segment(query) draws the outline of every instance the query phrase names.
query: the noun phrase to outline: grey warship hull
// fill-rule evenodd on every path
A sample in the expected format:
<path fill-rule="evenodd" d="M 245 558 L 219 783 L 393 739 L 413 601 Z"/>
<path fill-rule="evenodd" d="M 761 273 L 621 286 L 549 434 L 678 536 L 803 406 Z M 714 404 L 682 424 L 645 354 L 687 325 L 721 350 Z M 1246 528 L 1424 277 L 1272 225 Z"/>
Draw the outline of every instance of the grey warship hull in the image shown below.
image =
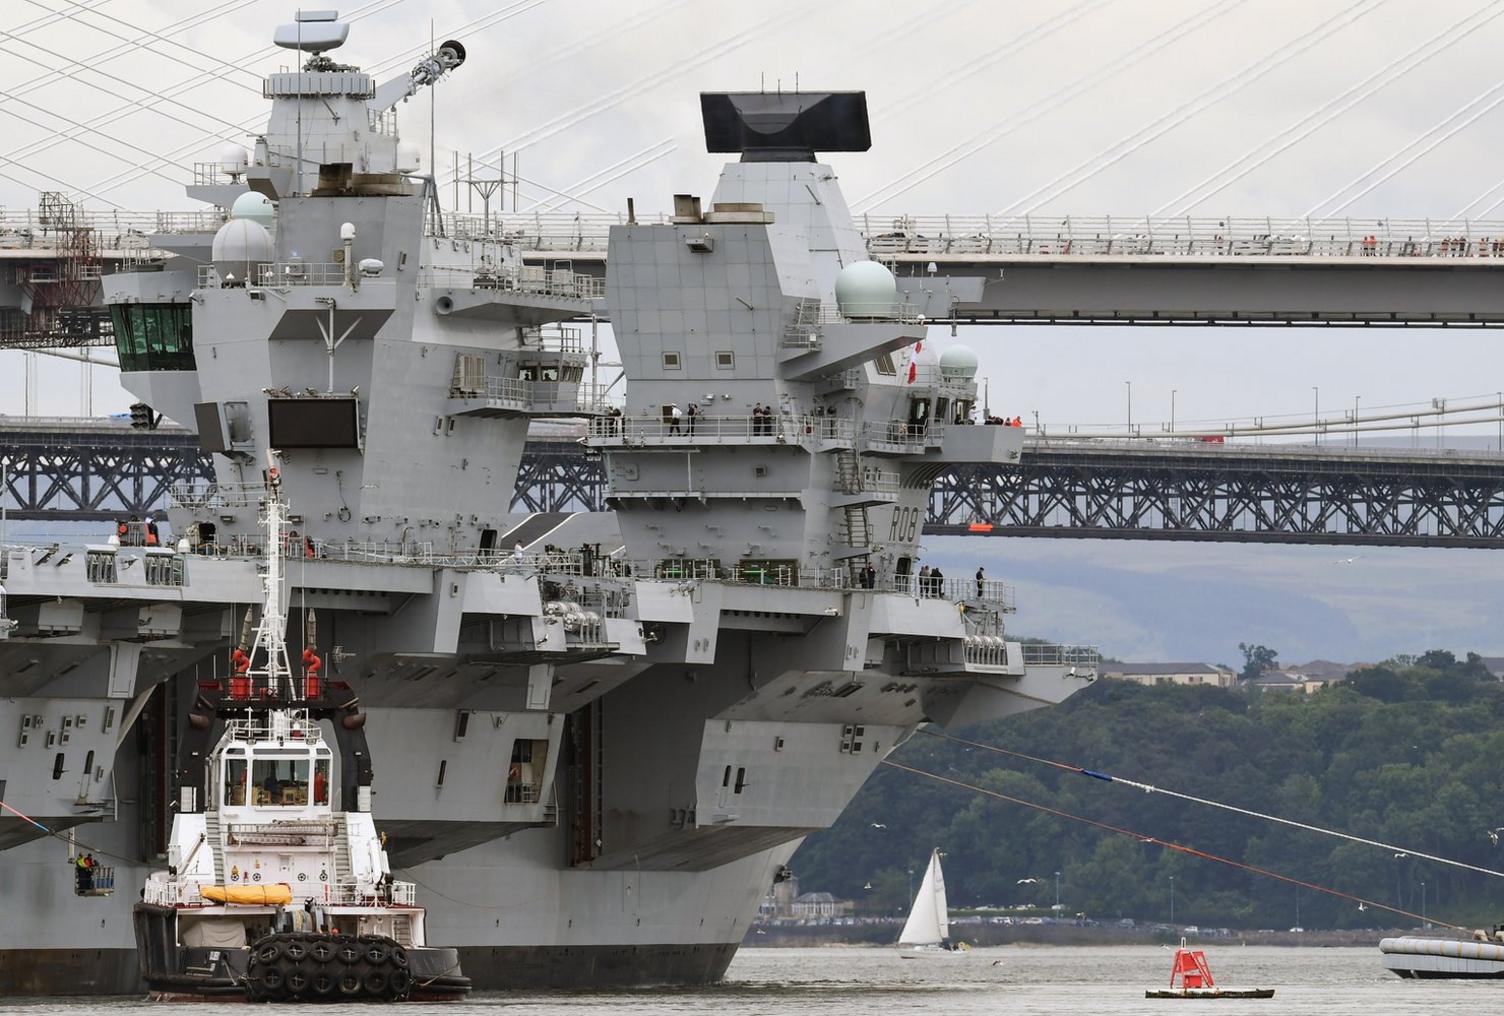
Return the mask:
<path fill-rule="evenodd" d="M 171 545 L 142 547 L 138 528 L 93 544 L 0 547 L 0 759 L 0 910 L 29 918 L 0 925 L 0 994 L 127 994 L 141 989 L 130 920 L 137 886 L 169 857 L 166 836 L 191 759 L 177 737 L 200 688 L 229 681 L 259 593 L 256 517 L 274 450 L 295 533 L 284 542 L 289 652 L 361 702 L 379 778 L 370 808 L 395 872 L 424 893 L 430 940 L 455 948 L 476 989 L 709 983 L 719 978 L 802 837 L 832 824 L 875 767 L 921 723 L 976 722 L 1057 703 L 1096 677 L 1093 650 L 1023 644 L 1005 630 L 1012 592 L 995 580 L 934 580 L 918 575 L 923 509 L 932 482 L 950 463 L 1018 461 L 1021 431 L 975 424 L 976 356 L 958 347 L 936 357 L 921 312 L 898 297 L 891 271 L 869 260 L 831 170 L 813 152 L 868 147 L 862 94 L 702 96 L 708 147 L 743 154 L 726 167 L 709 205 L 678 195 L 672 222 L 613 228 L 605 286 L 562 265 L 528 265 L 504 237 L 440 211 L 432 181 L 415 174 L 387 116 L 397 102 L 454 69 L 431 58 L 386 84 L 325 56 L 344 36 L 323 22 L 278 34 L 281 44 L 313 53 L 301 70 L 271 76 L 272 121 L 253 152 L 225 159 L 225 179 L 193 189 L 228 215 L 214 238 L 162 238 L 159 261 L 105 278 L 126 385 L 157 412 L 197 432 L 217 482 L 174 491 Z M 605 469 L 611 513 L 540 526 L 505 515 L 530 420 L 574 418 Z M 593 353 L 577 322 L 609 317 L 622 355 L 626 396 L 613 406 L 586 380 Z M 90 850 L 112 864 L 115 893 L 77 894 L 73 860 Z M 930 316 L 981 281 L 926 278 Z"/>

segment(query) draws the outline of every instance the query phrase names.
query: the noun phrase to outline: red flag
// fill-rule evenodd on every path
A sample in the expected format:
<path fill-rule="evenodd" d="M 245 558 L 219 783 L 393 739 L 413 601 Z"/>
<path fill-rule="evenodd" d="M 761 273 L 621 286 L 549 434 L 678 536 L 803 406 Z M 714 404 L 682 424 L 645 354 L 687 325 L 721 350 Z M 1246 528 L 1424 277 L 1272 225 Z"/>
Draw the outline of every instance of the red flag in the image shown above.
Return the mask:
<path fill-rule="evenodd" d="M 909 384 L 913 384 L 917 377 L 917 362 L 911 359 L 909 364 L 907 381 Z"/>

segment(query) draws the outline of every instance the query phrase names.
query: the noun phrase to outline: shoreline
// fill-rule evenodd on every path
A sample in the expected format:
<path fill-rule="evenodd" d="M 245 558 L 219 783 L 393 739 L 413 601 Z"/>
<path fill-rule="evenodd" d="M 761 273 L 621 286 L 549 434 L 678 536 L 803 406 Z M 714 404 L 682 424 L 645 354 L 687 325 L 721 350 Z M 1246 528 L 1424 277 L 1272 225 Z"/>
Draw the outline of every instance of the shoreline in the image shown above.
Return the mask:
<path fill-rule="evenodd" d="M 1377 947 L 1381 938 L 1404 935 L 1450 937 L 1445 930 L 1409 928 L 1288 931 L 1213 929 L 1194 931 L 1153 926 L 1128 929 L 1112 927 L 1083 927 L 1072 925 L 952 925 L 952 939 L 976 947 L 1016 945 L 1101 947 L 1115 945 L 1178 945 L 1183 937 L 1191 947 L 1254 945 L 1298 948 Z M 874 948 L 892 947 L 899 932 L 898 925 L 880 924 L 814 926 L 753 924 L 741 944 L 746 947 L 788 948 L 849 947 Z"/>

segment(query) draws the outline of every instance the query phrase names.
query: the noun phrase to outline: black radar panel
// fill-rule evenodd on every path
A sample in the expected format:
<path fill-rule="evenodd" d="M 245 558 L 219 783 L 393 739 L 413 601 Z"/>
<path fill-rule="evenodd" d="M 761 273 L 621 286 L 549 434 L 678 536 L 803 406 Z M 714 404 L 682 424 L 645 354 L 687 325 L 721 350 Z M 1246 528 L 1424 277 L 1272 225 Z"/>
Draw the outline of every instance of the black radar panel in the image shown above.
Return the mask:
<path fill-rule="evenodd" d="M 268 400 L 269 442 L 271 447 L 279 449 L 312 448 L 359 448 L 358 402 L 355 398 L 272 398 Z"/>
<path fill-rule="evenodd" d="M 865 93 L 860 91 L 802 93 L 730 92 L 700 93 L 707 149 L 711 153 L 741 152 L 743 162 L 772 161 L 792 162 L 815 161 L 815 152 L 853 152 L 870 150 L 871 140 Z"/>

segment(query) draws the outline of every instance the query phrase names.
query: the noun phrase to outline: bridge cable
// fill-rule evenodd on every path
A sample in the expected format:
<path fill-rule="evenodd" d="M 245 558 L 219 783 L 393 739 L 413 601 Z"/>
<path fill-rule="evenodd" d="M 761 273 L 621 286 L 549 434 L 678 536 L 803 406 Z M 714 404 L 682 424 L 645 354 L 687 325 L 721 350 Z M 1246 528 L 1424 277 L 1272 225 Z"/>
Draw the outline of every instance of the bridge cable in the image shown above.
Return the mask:
<path fill-rule="evenodd" d="M 1378 10 L 1390 0 L 1358 0 L 1314 27 L 1301 31 L 1294 39 L 1279 44 L 1271 51 L 1212 85 L 1187 101 L 1124 136 L 1107 149 L 1092 156 L 1043 184 L 999 211 L 997 215 L 1008 215 L 1030 200 L 1037 199 L 1018 214 L 1029 215 L 1048 202 L 1056 199 L 1189 120 L 1212 108 L 1343 29 Z"/>
<path fill-rule="evenodd" d="M 571 201 L 584 203 L 600 211 L 607 211 L 582 200 L 584 195 L 591 193 L 611 183 L 669 155 L 678 149 L 677 140 L 669 137 L 567 186 L 564 194 L 540 200 L 521 212 L 535 211 L 538 215 L 552 212 Z"/>
<path fill-rule="evenodd" d="M 1298 829 L 1411 856 L 1493 877 L 1504 878 L 1503 872 L 1431 854 L 1411 848 L 1366 838 L 1290 819 L 1135 781 L 1073 764 L 1035 756 L 923 728 L 918 731 L 938 739 L 1090 777 L 1103 782 L 1119 784 L 1149 793 L 1157 793 L 1180 800 L 1271 822 Z"/>
<path fill-rule="evenodd" d="M 1327 211 L 1328 216 L 1334 215 L 1369 193 L 1504 102 L 1504 80 L 1493 85 L 1458 108 L 1398 150 L 1312 206 L 1303 216 L 1308 218 L 1350 189 L 1380 170 L 1388 164 L 1485 100 L 1491 100 L 1430 141 L 1386 172 Z"/>
<path fill-rule="evenodd" d="M 447 36 L 456 36 L 468 31 L 474 32 L 483 30 L 519 14 L 526 13 L 544 4 L 549 0 L 520 0 L 509 7 L 480 16 L 460 25 L 449 28 L 443 34 Z M 341 18 L 344 23 L 351 24 L 368 17 L 383 13 L 401 4 L 405 0 L 375 0 Z M 424 43 L 407 49 L 365 68 L 367 73 L 378 75 L 427 50 L 428 44 Z M 146 163 L 140 163 L 95 184 L 106 191 L 125 185 L 147 174 Z M 199 133 L 187 143 L 168 153 L 169 157 L 200 148 L 203 140 L 215 138 L 216 132 L 211 131 Z M 264 109 L 239 122 L 238 129 L 244 130 L 265 121 L 267 113 Z M 195 86 L 201 78 L 192 78 L 173 86 L 173 94 L 180 94 Z M 257 51 L 253 56 L 269 55 L 278 51 L 276 46 Z"/>
<path fill-rule="evenodd" d="M 97 181 L 93 186 L 109 191 L 147 175 L 150 162 L 142 162 Z M 384 13 L 402 4 L 405 0 L 372 0 L 364 5 L 342 16 L 340 21 L 350 24 Z M 204 142 L 225 136 L 223 132 L 200 130 L 185 143 L 164 154 L 163 158 L 172 158 L 182 154 L 202 149 Z M 165 89 L 164 94 L 171 97 L 191 90 L 212 75 L 201 74 L 188 77 Z M 235 124 L 235 135 L 266 121 L 265 108 Z M 149 109 L 155 104 L 148 99 L 119 106 L 88 122 L 95 123 L 139 105 Z M 260 49 L 237 59 L 236 63 L 243 63 L 277 54 L 278 47 L 273 46 Z M 370 73 L 379 73 L 373 67 Z"/>
<path fill-rule="evenodd" d="M 1175 842 L 1146 835 L 1129 829 L 1009 795 L 974 784 L 883 758 L 880 764 L 888 767 L 1061 818 L 1090 826 L 1100 830 L 1133 837 L 1144 843 L 1155 845 L 1189 856 L 1210 861 L 1359 904 L 1361 909 L 1374 908 L 1458 931 L 1468 931 L 1466 927 L 1442 921 L 1432 916 L 1415 913 L 1337 889 L 1300 879 Z"/>
<path fill-rule="evenodd" d="M 1163 214 L 1184 215 L 1323 127 L 1504 14 L 1504 5 L 1498 0 L 1491 0 L 1484 6 L 1452 23 L 1428 39 L 1272 135 L 1263 139 L 1215 171 L 1150 212 L 1150 216 Z M 1463 28 L 1466 23 L 1480 18 L 1476 23 Z"/>
<path fill-rule="evenodd" d="M 690 60 L 643 76 L 522 133 L 487 150 L 478 157 L 488 159 L 503 151 L 519 151 L 543 141 L 621 103 L 631 97 L 711 61 L 727 55 L 771 29 L 792 20 L 795 10 L 785 9 L 747 29 L 711 44 Z M 899 38 L 908 38 L 910 26 L 919 18 L 893 28 L 885 30 L 851 47 L 858 51 L 869 51 Z M 452 182 L 454 175 L 452 169 L 437 178 L 440 183 Z M 934 17 L 925 18 L 926 23 L 933 22 Z"/>
<path fill-rule="evenodd" d="M 191 30 L 240 9 L 256 0 L 227 0 L 214 7 L 163 27 L 160 32 L 169 35 Z M 137 110 L 149 110 L 157 103 L 153 100 L 136 100 L 123 103 L 85 120 L 83 125 L 90 130 L 99 124 L 114 122 L 122 115 Z M 48 150 L 75 138 L 76 132 L 64 131 L 24 145 L 10 154 L 17 159 Z M 59 79 L 71 76 L 76 71 L 59 71 L 31 79 L 14 89 L 8 90 L 7 95 L 28 94 Z M 108 61 L 119 55 L 134 51 L 130 46 L 118 46 L 89 55 L 78 62 L 84 65 Z M 202 81 L 215 75 L 205 72 L 163 89 L 173 95 L 179 94 Z M 252 59 L 270 55 L 276 47 L 268 47 L 229 63 L 239 66 Z M 165 158 L 170 159 L 196 148 L 196 144 L 179 148 L 167 154 Z M 403 0 L 375 0 L 390 6 Z M 358 20 L 362 8 L 358 8 L 351 20 Z M 213 137 L 213 131 L 200 136 Z"/>
<path fill-rule="evenodd" d="M 726 56 L 788 20 L 795 11 L 787 8 L 747 29 L 735 32 L 707 46 L 689 60 L 670 64 L 632 81 L 486 150 L 478 158 L 489 159 L 502 152 L 516 152 L 541 142 L 619 104 L 629 98 L 691 70 Z M 450 170 L 442 175 L 436 174 L 436 181 L 441 184 L 454 181 L 454 172 Z"/>
<path fill-rule="evenodd" d="M 1014 36 L 1001 46 L 988 49 L 984 54 L 938 78 L 927 82 L 924 90 L 914 90 L 895 103 L 883 106 L 874 119 L 878 124 L 892 120 L 914 105 L 930 100 L 935 96 L 1058 32 L 1090 13 L 1119 0 L 1085 0 L 1075 6 L 1066 9 Z M 945 18 L 965 5 L 947 5 Z M 926 12 L 925 23 L 933 23 L 934 19 Z"/>
<path fill-rule="evenodd" d="M 238 131 L 240 126 L 210 111 L 179 101 L 129 79 L 102 69 L 95 65 L 86 65 L 81 61 L 70 58 L 64 54 L 32 41 L 13 39 L 57 61 L 62 61 L 70 65 L 75 65 L 117 85 L 122 85 L 142 93 L 144 98 L 160 98 L 165 103 L 207 120 L 215 121 L 233 131 Z M 35 64 L 40 67 L 49 68 L 57 65 L 0 46 L 0 53 Z M 81 74 L 73 79 L 80 84 L 112 96 L 118 93 L 108 85 L 84 79 Z M 180 116 L 153 108 L 151 111 L 195 129 L 201 129 L 200 125 L 189 121 Z M 0 40 L 9 41 L 15 37 L 0 29 Z"/>
<path fill-rule="evenodd" d="M 546 4 L 550 0 L 519 0 L 508 6 L 447 29 L 442 34 L 447 37 L 478 33 L 519 15 L 527 13 Z M 429 47 L 427 42 L 406 49 L 362 69 L 367 73 L 378 76 L 426 52 Z M 139 164 L 103 182 L 106 190 L 125 185 L 146 174 L 143 164 Z M 347 23 L 352 23 L 361 17 L 384 13 L 405 0 L 384 0 L 380 4 L 374 3 L 368 5 L 360 16 L 345 16 L 340 19 Z M 245 129 L 265 120 L 267 113 L 263 110 L 241 122 L 240 126 Z M 214 134 L 201 134 L 193 141 L 169 154 L 175 154 L 198 147 L 198 142 Z M 183 89 L 191 86 L 193 82 L 188 82 Z"/>
<path fill-rule="evenodd" d="M 1174 25 L 1039 100 L 1005 117 L 856 200 L 851 206 L 857 213 L 868 211 L 875 205 L 895 198 L 991 145 L 1004 136 L 1025 126 L 1074 99 L 1242 5 L 1246 0 L 1220 0 L 1210 7 L 1180 20 Z"/>
<path fill-rule="evenodd" d="M 76 10 L 55 12 L 61 17 L 73 21 L 83 28 L 102 33 L 118 40 L 133 53 L 146 52 L 162 57 L 176 65 L 184 59 L 180 56 L 165 52 L 145 40 L 153 40 L 208 60 L 221 69 L 248 75 L 257 80 L 255 85 L 221 76 L 215 79 L 261 96 L 260 75 L 254 71 L 171 38 L 171 31 L 167 34 L 137 25 L 123 19 L 94 11 L 76 0 L 63 0 Z M 133 38 L 92 23 L 82 16 L 90 13 L 96 19 L 124 26 L 140 33 Z M 220 16 L 248 6 L 247 0 L 240 0 L 235 6 L 224 4 Z M 209 69 L 188 64 L 189 68 L 206 73 L 214 73 Z M 40 0 L 25 0 L 34 5 L 50 11 Z M 165 33 L 171 26 L 164 26 Z"/>

